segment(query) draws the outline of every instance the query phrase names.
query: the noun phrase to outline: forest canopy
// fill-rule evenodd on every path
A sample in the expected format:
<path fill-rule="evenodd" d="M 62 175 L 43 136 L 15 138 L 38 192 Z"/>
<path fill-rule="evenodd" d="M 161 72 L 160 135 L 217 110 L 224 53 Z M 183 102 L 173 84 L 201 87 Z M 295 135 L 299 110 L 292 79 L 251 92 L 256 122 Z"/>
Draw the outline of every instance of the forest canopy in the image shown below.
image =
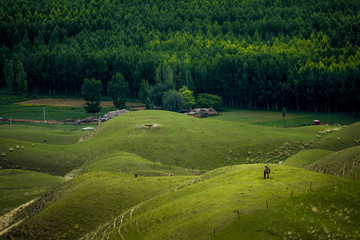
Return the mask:
<path fill-rule="evenodd" d="M 0 87 L 12 92 L 80 94 L 84 78 L 101 80 L 104 96 L 108 83 L 116 73 L 121 73 L 128 84 L 130 97 L 137 98 L 144 79 L 152 86 L 156 84 L 157 69 L 164 65 L 169 66 L 177 90 L 185 86 L 196 94 L 205 93 L 220 95 L 226 106 L 280 110 L 284 107 L 289 110 L 332 111 L 351 111 L 358 115 L 360 111 L 360 0 L 241 0 L 174 0 L 170 1 L 150 0 L 42 0 L 38 1 L 22 0 L 1 0 L 0 5 Z"/>

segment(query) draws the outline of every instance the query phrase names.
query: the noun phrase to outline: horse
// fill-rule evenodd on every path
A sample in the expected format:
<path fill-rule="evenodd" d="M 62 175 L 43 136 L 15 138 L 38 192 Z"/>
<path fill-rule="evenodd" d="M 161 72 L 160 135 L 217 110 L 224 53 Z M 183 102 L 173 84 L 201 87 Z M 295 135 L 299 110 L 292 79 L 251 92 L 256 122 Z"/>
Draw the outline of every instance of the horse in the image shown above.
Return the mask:
<path fill-rule="evenodd" d="M 266 178 L 266 174 L 268 179 L 269 177 L 270 169 L 266 168 L 264 171 L 264 179 Z"/>

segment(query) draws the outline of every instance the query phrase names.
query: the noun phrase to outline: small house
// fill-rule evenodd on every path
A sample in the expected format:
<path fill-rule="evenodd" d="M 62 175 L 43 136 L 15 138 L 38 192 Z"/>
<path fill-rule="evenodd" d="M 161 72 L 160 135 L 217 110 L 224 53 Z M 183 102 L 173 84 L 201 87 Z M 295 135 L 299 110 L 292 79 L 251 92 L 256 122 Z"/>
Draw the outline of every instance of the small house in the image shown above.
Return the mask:
<path fill-rule="evenodd" d="M 314 120 L 313 123 L 314 121 L 314 125 L 320 125 L 320 120 Z"/>

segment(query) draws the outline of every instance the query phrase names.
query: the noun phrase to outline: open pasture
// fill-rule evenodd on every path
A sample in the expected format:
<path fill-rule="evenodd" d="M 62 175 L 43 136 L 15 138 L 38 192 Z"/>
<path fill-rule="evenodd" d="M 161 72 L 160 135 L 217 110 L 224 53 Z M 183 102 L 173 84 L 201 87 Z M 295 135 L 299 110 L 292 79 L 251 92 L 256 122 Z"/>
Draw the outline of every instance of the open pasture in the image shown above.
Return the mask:
<path fill-rule="evenodd" d="M 1 166 L 39 171 L 44 173 L 66 177 L 50 186 L 36 186 L 24 197 L 21 183 L 14 178 L 14 183 L 20 189 L 10 191 L 18 200 L 4 211 L 40 196 L 38 200 L 16 213 L 10 225 L 28 215 L 32 215 L 2 237 L 46 239 L 50 238 L 81 239 L 165 239 L 169 238 L 194 239 L 250 239 L 254 238 L 282 239 L 290 236 L 295 239 L 308 238 L 312 231 L 320 238 L 328 235 L 355 239 L 359 236 L 355 229 L 359 222 L 356 213 L 360 208 L 356 203 L 359 198 L 358 183 L 348 179 L 309 171 L 302 168 L 314 162 L 320 162 L 330 158 L 334 162 L 353 153 L 343 150 L 359 145 L 360 123 L 347 126 L 332 126 L 327 125 L 286 128 L 256 124 L 262 121 L 282 121 L 281 113 L 269 112 L 228 110 L 220 116 L 202 119 L 166 111 L 136 111 L 124 114 L 101 124 L 92 132 L 81 131 L 77 128 L 58 127 L 54 128 L 17 125 L 0 125 L 1 151 L 6 155 L 0 159 Z M 264 161 L 269 162 L 272 170 L 269 179 L 263 179 Z M 348 199 L 348 203 L 341 203 L 341 209 L 333 209 L 331 204 L 339 201 L 341 195 Z M 284 165 L 278 164 L 277 156 L 292 156 Z M 304 115 L 289 114 L 289 118 L 302 119 Z M 299 224 L 306 218 L 311 224 Z M 290 212 L 291 207 L 297 210 L 296 214 Z M 322 228 L 323 224 L 329 224 L 330 228 Z M 348 161 L 343 161 L 343 165 L 348 167 Z M 332 195 L 326 196 L 327 191 L 332 191 Z M 280 228 L 274 228 L 272 223 L 277 224 Z"/>
<path fill-rule="evenodd" d="M 43 125 L 44 117 L 45 112 L 45 119 L 51 124 L 51 120 L 61 122 L 67 119 L 81 119 L 89 117 L 92 114 L 87 113 L 83 107 L 86 102 L 82 99 L 58 98 L 44 98 L 30 99 L 19 96 L 0 96 L 0 107 L 1 105 L 0 116 L 4 119 L 20 119 L 33 120 L 30 125 Z M 112 101 L 101 101 L 102 110 L 95 116 L 101 116 L 110 111 L 116 110 Z M 146 106 L 140 103 L 131 102 L 127 103 L 127 108 L 133 110 L 143 110 Z"/>
<path fill-rule="evenodd" d="M 290 111 L 286 113 L 285 122 L 283 120 L 282 112 L 280 111 L 249 110 L 225 108 L 219 113 L 221 114 L 213 119 L 228 121 L 234 121 L 239 122 L 259 125 L 273 127 L 292 127 L 296 127 L 314 125 L 313 120 L 320 120 L 321 124 L 332 125 L 348 125 L 359 121 L 359 119 L 354 117 L 349 113 L 325 113 L 303 112 Z"/>
<path fill-rule="evenodd" d="M 4 169 L 0 171 L 0 216 L 8 212 L 14 208 L 35 198 L 39 197 L 43 195 L 53 188 L 53 187 L 65 182 L 63 178 L 48 175 L 41 173 L 21 170 L 13 169 Z"/>

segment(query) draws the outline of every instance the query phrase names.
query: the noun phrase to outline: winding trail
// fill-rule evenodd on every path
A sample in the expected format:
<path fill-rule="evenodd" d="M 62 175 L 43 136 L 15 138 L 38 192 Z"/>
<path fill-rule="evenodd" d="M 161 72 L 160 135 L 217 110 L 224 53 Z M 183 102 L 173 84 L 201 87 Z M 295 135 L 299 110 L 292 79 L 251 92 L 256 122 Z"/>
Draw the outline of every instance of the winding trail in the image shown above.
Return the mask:
<path fill-rule="evenodd" d="M 0 216 L 0 231 L 1 229 L 0 236 L 1 236 L 7 233 L 8 231 L 17 226 L 23 221 L 27 218 L 25 218 L 15 223 L 10 226 L 10 224 L 12 221 L 17 212 L 23 209 L 38 199 L 34 199 L 30 201 L 24 204 L 23 204 L 9 212 L 10 213 L 5 214 L 2 216 Z"/>

